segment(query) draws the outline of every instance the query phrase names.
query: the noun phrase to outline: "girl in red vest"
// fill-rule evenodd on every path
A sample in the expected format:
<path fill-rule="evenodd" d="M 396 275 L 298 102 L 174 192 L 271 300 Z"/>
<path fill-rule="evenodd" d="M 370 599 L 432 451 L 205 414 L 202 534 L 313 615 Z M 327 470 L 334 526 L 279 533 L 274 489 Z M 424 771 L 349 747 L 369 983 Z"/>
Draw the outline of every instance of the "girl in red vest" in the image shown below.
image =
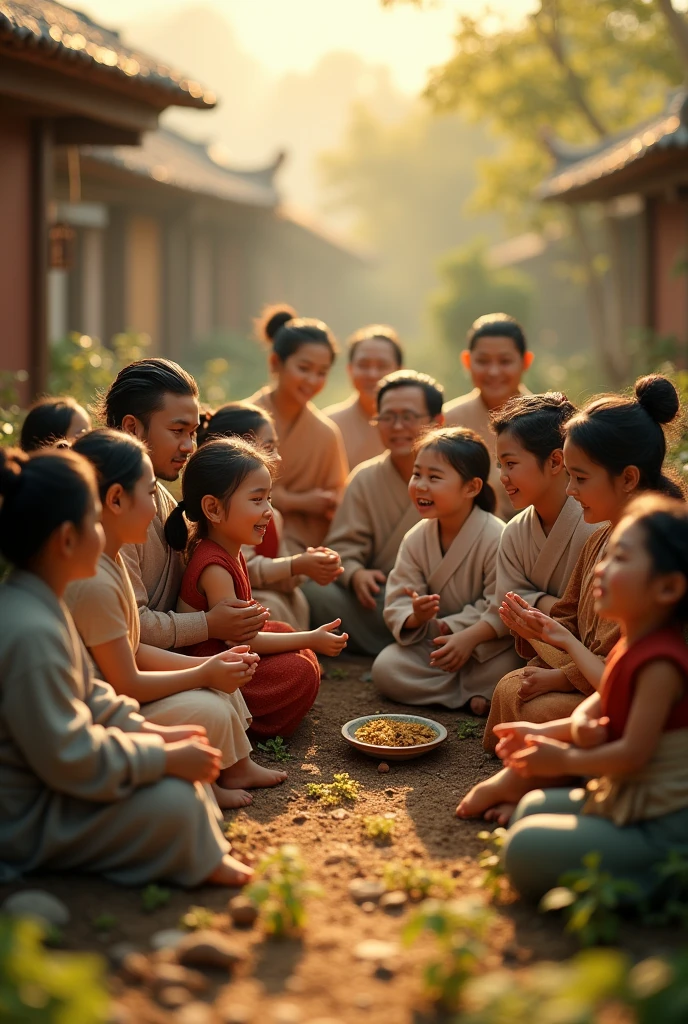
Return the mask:
<path fill-rule="evenodd" d="M 688 619 L 688 507 L 682 502 L 651 494 L 634 501 L 612 535 L 607 551 L 596 569 L 595 601 L 598 615 L 618 622 L 623 634 L 608 658 L 599 691 L 582 703 L 570 718 L 537 727 L 523 722 L 500 727 L 500 757 L 523 778 L 588 777 L 587 789 L 534 790 L 522 799 L 514 815 L 504 849 L 505 869 L 516 888 L 524 895 L 537 897 L 553 886 L 564 872 L 580 867 L 584 855 L 597 850 L 602 856 L 602 868 L 619 877 L 633 880 L 646 894 L 660 883 L 656 868 L 672 850 L 688 854 L 688 649 L 683 631 Z"/>
<path fill-rule="evenodd" d="M 219 438 L 203 444 L 189 459 L 182 482 L 183 500 L 166 520 L 165 536 L 172 549 L 187 551 L 188 561 L 180 592 L 178 611 L 209 610 L 222 599 L 252 601 L 252 592 L 242 546 L 261 544 L 273 515 L 269 497 L 276 460 L 268 451 L 241 438 Z M 335 632 L 342 622 L 338 619 L 314 630 L 297 632 L 289 625 L 272 621 L 251 641 L 251 649 L 262 657 L 254 676 L 241 690 L 253 719 L 251 729 L 256 736 L 290 736 L 312 706 L 320 685 L 320 667 L 315 653 L 336 656 L 345 648 L 348 637 Z M 223 641 L 209 640 L 183 650 L 193 656 L 207 656 L 222 649 Z M 194 525 L 190 537 L 187 522 Z"/>

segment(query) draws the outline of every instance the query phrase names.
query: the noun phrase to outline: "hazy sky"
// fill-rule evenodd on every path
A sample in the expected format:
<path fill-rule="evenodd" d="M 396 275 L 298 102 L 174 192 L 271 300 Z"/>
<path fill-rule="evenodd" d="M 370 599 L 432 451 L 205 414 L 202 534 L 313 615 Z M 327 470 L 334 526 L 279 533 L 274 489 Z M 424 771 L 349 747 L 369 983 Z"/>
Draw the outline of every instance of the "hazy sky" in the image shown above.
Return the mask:
<path fill-rule="evenodd" d="M 458 12 L 470 13 L 481 6 L 479 0 L 437 0 L 431 10 L 419 11 L 403 4 L 391 9 L 383 9 L 378 0 L 201 0 L 204 4 L 225 13 L 243 47 L 276 73 L 310 69 L 324 53 L 333 50 L 351 50 L 372 63 L 385 64 L 391 69 L 395 83 L 404 91 L 417 92 L 423 86 L 427 69 L 447 59 L 452 49 L 451 36 Z M 85 10 L 96 20 L 126 32 L 128 26 L 136 23 L 190 5 L 176 0 L 65 0 L 70 5 Z M 489 8 L 510 18 L 518 18 L 534 8 L 535 0 L 490 0 Z"/>

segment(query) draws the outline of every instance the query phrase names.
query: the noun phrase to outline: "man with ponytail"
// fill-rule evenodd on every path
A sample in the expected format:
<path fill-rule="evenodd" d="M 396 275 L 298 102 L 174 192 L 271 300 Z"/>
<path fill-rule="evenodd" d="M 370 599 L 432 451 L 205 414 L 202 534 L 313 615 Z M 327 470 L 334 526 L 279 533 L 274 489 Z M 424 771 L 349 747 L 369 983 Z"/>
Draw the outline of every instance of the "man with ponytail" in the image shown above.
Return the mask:
<path fill-rule="evenodd" d="M 165 522 L 177 503 L 160 481 L 175 481 L 195 448 L 195 436 L 199 423 L 198 389 L 194 378 L 174 362 L 159 357 L 136 361 L 122 369 L 102 399 L 101 416 L 109 427 L 134 435 L 147 445 L 157 480 L 156 494 L 157 514 L 150 525 L 145 545 L 124 545 L 121 553 L 133 586 L 139 610 L 142 643 L 165 649 L 181 648 L 215 638 L 236 645 L 250 641 L 268 618 L 268 612 L 255 602 L 233 601 L 222 602 L 207 613 L 177 614 L 175 610 L 184 567 L 181 556 L 170 548 L 165 538 Z"/>

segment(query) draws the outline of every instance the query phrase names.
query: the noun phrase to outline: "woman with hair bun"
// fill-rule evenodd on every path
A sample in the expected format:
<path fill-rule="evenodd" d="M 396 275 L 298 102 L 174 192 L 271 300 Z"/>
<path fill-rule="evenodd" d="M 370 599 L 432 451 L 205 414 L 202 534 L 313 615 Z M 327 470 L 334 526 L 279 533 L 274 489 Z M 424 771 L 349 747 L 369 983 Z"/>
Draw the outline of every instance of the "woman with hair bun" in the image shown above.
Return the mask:
<path fill-rule="evenodd" d="M 284 539 L 288 551 L 295 554 L 322 544 L 340 499 L 348 473 L 347 459 L 340 430 L 311 403 L 323 389 L 337 352 L 336 343 L 328 327 L 319 320 L 299 318 L 290 306 L 276 306 L 265 309 L 258 326 L 260 335 L 270 346 L 269 367 L 274 381 L 247 400 L 267 410 L 274 419 L 278 435 L 281 460 L 280 477 L 272 492 L 274 503 L 284 518 Z"/>
<path fill-rule="evenodd" d="M 507 521 L 513 514 L 513 509 L 500 480 L 496 462 L 494 436 L 490 428 L 490 414 L 511 398 L 528 392 L 520 379 L 533 362 L 533 353 L 528 351 L 525 334 L 520 324 L 506 313 L 490 313 L 478 318 L 469 329 L 465 348 L 461 355 L 463 366 L 470 374 L 474 387 L 470 393 L 459 397 L 444 406 L 445 421 L 448 426 L 463 426 L 473 430 L 481 436 L 491 454 L 493 468 L 490 480 L 497 496 L 497 514 Z"/>
<path fill-rule="evenodd" d="M 564 459 L 569 478 L 568 493 L 582 505 L 585 523 L 603 523 L 586 541 L 563 597 L 545 614 L 511 592 L 499 608 L 503 622 L 516 636 L 516 649 L 521 656 L 529 659 L 528 666 L 502 678 L 495 689 L 484 739 L 484 748 L 494 752 L 506 723 L 522 722 L 545 723 L 569 717 L 582 700 L 598 689 L 607 657 L 619 638 L 619 626 L 611 620 L 600 618 L 595 603 L 595 568 L 604 554 L 612 530 L 623 517 L 630 500 L 647 491 L 684 499 L 683 489 L 665 468 L 666 440 L 663 426 L 675 420 L 681 407 L 675 387 L 667 378 L 654 374 L 637 380 L 633 399 L 612 393 L 593 400 L 564 425 Z M 528 789 L 506 768 L 491 779 L 476 785 L 457 808 L 460 817 L 478 816 L 497 808 L 497 819 L 506 824 L 515 804 Z M 529 673 L 527 694 L 524 690 L 526 672 L 537 667 L 538 674 Z"/>
<path fill-rule="evenodd" d="M 28 452 L 49 446 L 62 439 L 73 440 L 91 429 L 91 419 L 88 412 L 70 396 L 57 397 L 47 396 L 36 401 L 29 409 L 23 423 L 20 440 L 21 448 Z"/>
<path fill-rule="evenodd" d="M 380 324 L 371 324 L 356 331 L 347 341 L 348 365 L 348 374 L 354 389 L 353 394 L 343 402 L 326 408 L 324 412 L 339 428 L 343 437 L 350 471 L 361 463 L 383 454 L 385 450 L 377 427 L 371 422 L 377 414 L 377 390 L 380 381 L 391 373 L 400 369 L 404 362 L 403 352 L 397 333 L 391 326 Z"/>
<path fill-rule="evenodd" d="M 3 683 L 0 710 L 0 881 L 7 883 L 35 870 L 76 870 L 101 874 L 115 883 L 136 886 L 162 880 L 189 887 L 209 882 L 234 886 L 247 880 L 252 871 L 232 860 L 221 829 L 219 808 L 202 783 L 212 783 L 219 773 L 221 751 L 209 745 L 205 730 L 193 724 L 169 728 L 144 721 L 136 700 L 115 693 L 110 685 L 96 678 L 63 598 L 68 584 L 94 576 L 104 545 L 96 477 L 89 461 L 73 452 L 52 449 L 27 455 L 18 450 L 0 448 L 0 553 L 15 567 L 0 589 L 0 677 Z"/>

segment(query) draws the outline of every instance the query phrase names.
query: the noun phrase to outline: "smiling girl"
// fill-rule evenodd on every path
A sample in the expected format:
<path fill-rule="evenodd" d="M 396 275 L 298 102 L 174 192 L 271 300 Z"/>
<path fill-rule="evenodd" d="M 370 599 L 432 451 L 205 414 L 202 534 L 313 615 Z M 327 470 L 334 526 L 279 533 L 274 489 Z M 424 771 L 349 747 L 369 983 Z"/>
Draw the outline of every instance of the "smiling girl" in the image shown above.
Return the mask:
<path fill-rule="evenodd" d="M 607 550 L 596 570 L 595 601 L 598 614 L 619 624 L 623 635 L 609 656 L 597 693 L 580 706 L 575 716 L 540 729 L 521 722 L 504 735 L 503 756 L 508 767 L 528 783 L 570 776 L 593 777 L 586 790 L 550 789 L 530 793 L 519 804 L 504 847 L 505 870 L 515 887 L 525 896 L 536 898 L 556 884 L 563 873 L 579 868 L 583 857 L 592 850 L 600 852 L 602 869 L 638 885 L 638 893 L 651 894 L 662 882 L 655 868 L 671 854 L 688 853 L 688 651 L 683 630 L 688 620 L 688 511 L 683 503 L 649 495 L 635 501 L 614 530 Z"/>
<path fill-rule="evenodd" d="M 244 806 L 252 801 L 245 788 L 274 785 L 284 780 L 286 774 L 270 772 L 250 761 L 251 746 L 245 734 L 251 718 L 239 688 L 252 678 L 258 659 L 244 646 L 218 653 L 214 658 L 190 658 L 141 643 L 139 619 L 134 592 L 119 550 L 126 543 L 141 543 L 155 514 L 155 478 L 150 460 L 142 443 L 130 436 L 102 427 L 83 436 L 72 448 L 93 463 L 98 476 L 105 544 L 95 577 L 69 585 L 65 597 L 77 627 L 100 675 L 118 692 L 137 699 L 146 718 L 160 725 L 175 726 L 191 723 L 202 726 L 212 745 L 221 751 L 221 771 L 214 789 L 219 805 L 225 808 Z"/>
<path fill-rule="evenodd" d="M 275 422 L 281 459 L 280 478 L 273 490 L 274 503 L 284 517 L 285 544 L 290 552 L 297 553 L 322 544 L 340 499 L 348 472 L 348 465 L 340 430 L 311 403 L 325 386 L 336 355 L 336 343 L 327 326 L 319 320 L 299 318 L 291 307 L 271 307 L 265 311 L 258 330 L 271 347 L 269 364 L 274 383 L 252 396 L 248 401 L 268 410 Z"/>
<path fill-rule="evenodd" d="M 406 534 L 387 584 L 384 619 L 397 642 L 385 648 L 374 662 L 372 673 L 375 686 L 391 699 L 410 704 L 439 704 L 456 709 L 468 703 L 475 714 L 485 714 L 496 678 L 518 664 L 510 635 L 499 639 L 487 617 L 494 592 L 496 554 L 504 524 L 493 515 L 495 496 L 489 483 L 490 459 L 486 446 L 474 432 L 463 428 L 439 429 L 426 433 L 419 442 L 408 491 L 422 520 Z"/>
<path fill-rule="evenodd" d="M 219 774 L 221 752 L 210 745 L 203 729 L 193 725 L 170 730 L 143 720 L 136 700 L 115 693 L 110 685 L 96 678 L 63 598 L 68 584 L 94 576 L 104 544 L 95 471 L 86 459 L 70 451 L 45 450 L 29 456 L 18 450 L 0 449 L 0 552 L 15 568 L 0 588 L 0 676 L 3 680 L 0 713 L 0 879 L 7 883 L 35 870 L 99 872 L 115 883 L 138 886 L 162 880 L 188 886 L 209 882 L 236 886 L 253 873 L 228 856 L 229 846 L 222 834 L 218 806 L 202 784 L 212 782 Z"/>
<path fill-rule="evenodd" d="M 463 426 L 473 430 L 483 439 L 491 455 L 492 467 L 490 480 L 496 495 L 496 513 L 507 521 L 513 514 L 512 506 L 500 482 L 500 476 L 496 461 L 494 434 L 490 426 L 490 415 L 511 398 L 528 393 L 521 381 L 523 374 L 532 364 L 533 354 L 528 351 L 524 331 L 514 318 L 504 313 L 490 313 L 477 319 L 468 331 L 467 347 L 461 354 L 463 366 L 470 374 L 474 387 L 472 391 L 446 404 L 444 408 L 445 419 L 447 426 Z"/>
<path fill-rule="evenodd" d="M 180 592 L 178 611 L 206 611 L 222 600 L 251 600 L 251 588 L 242 545 L 261 543 L 272 515 L 270 497 L 275 460 L 268 452 L 239 437 L 208 440 L 191 456 L 182 481 L 183 500 L 166 521 L 165 533 L 172 549 L 188 552 L 188 561 Z M 316 629 L 297 633 L 285 623 L 271 622 L 252 639 L 250 649 L 262 657 L 251 680 L 242 688 L 252 719 L 252 731 L 262 737 L 291 735 L 317 698 L 321 671 L 314 652 L 335 656 L 345 648 L 347 636 L 336 634 L 340 619 Z M 188 649 L 187 653 L 201 657 L 215 654 L 223 646 L 221 641 L 208 641 Z M 187 522 L 195 525 L 190 537 Z"/>
<path fill-rule="evenodd" d="M 568 493 L 580 503 L 586 523 L 605 523 L 586 541 L 562 599 L 546 615 L 515 595 L 508 595 L 500 610 L 505 624 L 516 636 L 516 650 L 530 659 L 528 667 L 541 670 L 535 678 L 531 672 L 526 693 L 523 668 L 502 678 L 495 690 L 484 739 L 485 748 L 494 752 L 504 724 L 520 721 L 543 723 L 569 717 L 578 705 L 599 686 L 605 659 L 620 636 L 616 621 L 600 617 L 594 602 L 595 567 L 604 553 L 612 528 L 623 518 L 629 501 L 643 491 L 656 491 L 672 497 L 682 497 L 681 487 L 665 472 L 666 438 L 662 427 L 676 418 L 680 404 L 674 385 L 664 377 L 653 375 L 637 380 L 633 399 L 611 394 L 594 400 L 565 425 L 564 459 L 569 478 Z M 507 820 L 524 791 L 523 782 L 506 769 L 473 788 L 456 811 L 463 818 L 496 812 L 499 820 Z"/>

